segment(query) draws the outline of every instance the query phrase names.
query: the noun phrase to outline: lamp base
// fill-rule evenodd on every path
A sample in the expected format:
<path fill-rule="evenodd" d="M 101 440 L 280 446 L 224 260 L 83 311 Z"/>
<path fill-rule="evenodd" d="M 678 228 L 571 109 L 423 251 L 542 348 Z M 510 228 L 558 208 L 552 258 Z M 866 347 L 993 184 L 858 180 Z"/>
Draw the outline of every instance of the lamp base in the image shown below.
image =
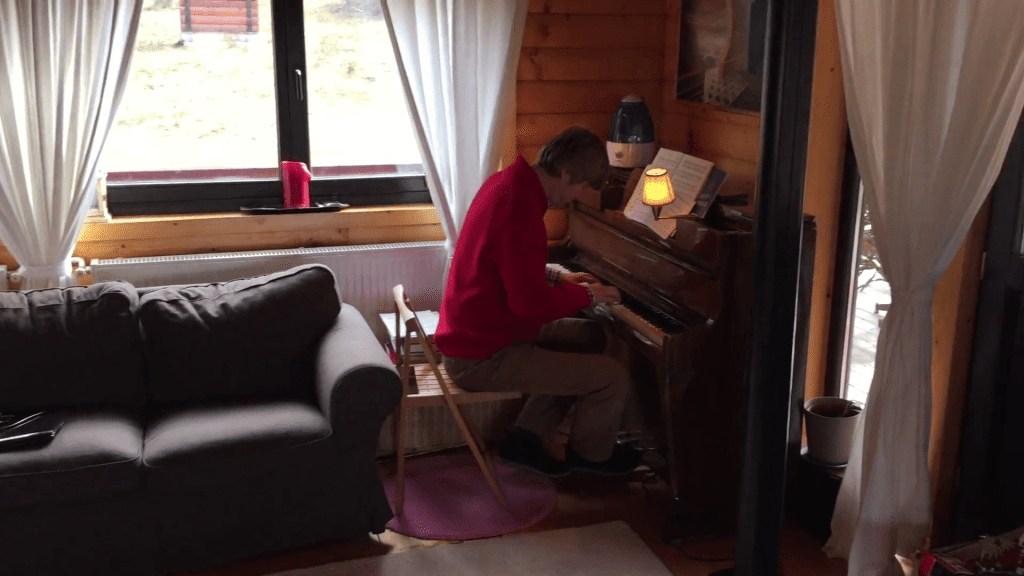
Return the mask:
<path fill-rule="evenodd" d="M 607 141 L 606 146 L 610 166 L 618 168 L 641 168 L 649 164 L 653 159 L 657 151 L 657 147 L 654 142 L 642 143 L 626 143 Z"/>
<path fill-rule="evenodd" d="M 662 206 L 652 206 L 652 210 L 655 221 L 656 220 L 660 218 L 660 214 L 662 209 Z"/>

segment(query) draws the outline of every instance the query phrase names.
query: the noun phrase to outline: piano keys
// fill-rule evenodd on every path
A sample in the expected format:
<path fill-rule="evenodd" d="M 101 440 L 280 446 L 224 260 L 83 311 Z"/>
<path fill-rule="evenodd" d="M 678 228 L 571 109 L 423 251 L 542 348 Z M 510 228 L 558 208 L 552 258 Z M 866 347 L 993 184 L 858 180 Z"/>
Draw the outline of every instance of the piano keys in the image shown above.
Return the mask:
<path fill-rule="evenodd" d="M 597 209 L 577 202 L 568 210 L 568 236 L 565 245 L 551 250 L 551 261 L 569 270 L 590 272 L 606 285 L 616 286 L 623 294 L 622 304 L 593 306 L 585 313 L 605 325 L 634 377 L 634 393 L 639 401 L 644 430 L 653 437 L 666 463 L 662 471 L 673 495 L 674 507 L 695 512 L 709 530 L 726 536 L 735 532 L 745 403 L 744 377 L 746 373 L 753 251 L 752 220 L 743 211 L 719 209 L 706 220 L 681 218 L 675 236 L 664 240 L 645 226 L 627 219 L 621 212 Z M 798 460 L 805 351 L 796 357 L 790 447 L 792 464 Z M 814 245 L 814 221 L 805 222 L 800 320 L 805 338 Z"/>

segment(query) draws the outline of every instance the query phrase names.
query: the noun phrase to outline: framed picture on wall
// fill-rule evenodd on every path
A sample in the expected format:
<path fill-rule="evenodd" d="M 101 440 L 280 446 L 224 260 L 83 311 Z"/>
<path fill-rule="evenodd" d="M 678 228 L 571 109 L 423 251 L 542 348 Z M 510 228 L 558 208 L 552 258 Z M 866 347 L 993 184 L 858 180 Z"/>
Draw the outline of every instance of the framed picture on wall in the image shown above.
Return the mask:
<path fill-rule="evenodd" d="M 768 0 L 681 0 L 680 36 L 676 95 L 677 99 L 748 111 L 760 112 L 767 12 Z"/>

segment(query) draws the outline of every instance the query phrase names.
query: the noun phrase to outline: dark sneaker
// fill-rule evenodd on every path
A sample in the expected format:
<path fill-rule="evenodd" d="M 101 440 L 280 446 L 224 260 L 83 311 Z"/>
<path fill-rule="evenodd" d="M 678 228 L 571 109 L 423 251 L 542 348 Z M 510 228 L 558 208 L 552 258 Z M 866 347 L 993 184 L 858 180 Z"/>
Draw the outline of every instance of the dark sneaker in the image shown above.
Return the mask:
<path fill-rule="evenodd" d="M 644 451 L 627 444 L 616 444 L 611 457 L 606 460 L 597 462 L 586 459 L 577 453 L 570 444 L 566 446 L 566 463 L 574 470 L 609 476 L 627 475 L 636 469 L 642 461 Z"/>
<path fill-rule="evenodd" d="M 561 477 L 569 474 L 570 470 L 566 463 L 558 460 L 553 457 L 545 450 L 541 441 L 537 435 L 522 428 L 514 427 L 504 440 L 497 456 L 498 461 L 509 466 L 543 476 L 550 477 Z"/>

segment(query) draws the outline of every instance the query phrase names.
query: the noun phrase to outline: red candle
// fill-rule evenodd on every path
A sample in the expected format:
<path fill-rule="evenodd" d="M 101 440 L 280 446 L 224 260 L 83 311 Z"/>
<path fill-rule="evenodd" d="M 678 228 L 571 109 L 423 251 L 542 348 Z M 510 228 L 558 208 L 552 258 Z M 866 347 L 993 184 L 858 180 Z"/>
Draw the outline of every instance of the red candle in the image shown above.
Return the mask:
<path fill-rule="evenodd" d="M 309 182 L 311 178 L 311 174 L 304 162 L 288 161 L 282 162 L 282 176 L 284 196 L 284 206 L 287 208 L 301 208 L 310 206 L 309 188 Z"/>

